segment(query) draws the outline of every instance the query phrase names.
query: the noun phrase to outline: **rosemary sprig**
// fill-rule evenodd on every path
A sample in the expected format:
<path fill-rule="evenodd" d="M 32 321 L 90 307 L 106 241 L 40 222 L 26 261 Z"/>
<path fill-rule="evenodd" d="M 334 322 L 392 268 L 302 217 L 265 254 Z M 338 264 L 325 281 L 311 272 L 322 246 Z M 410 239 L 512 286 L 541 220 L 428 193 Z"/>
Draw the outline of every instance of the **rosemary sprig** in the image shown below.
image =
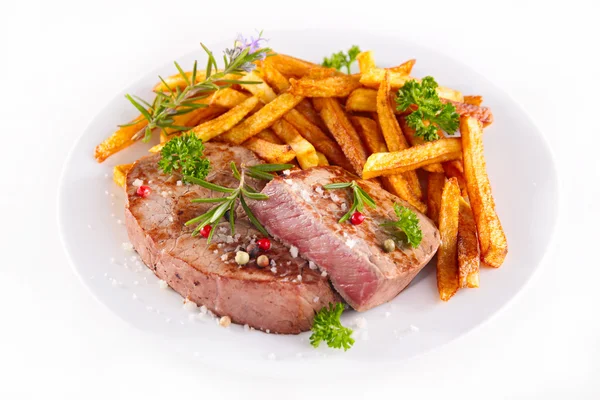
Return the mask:
<path fill-rule="evenodd" d="M 200 82 L 196 82 L 197 74 L 197 61 L 194 62 L 191 76 L 191 80 L 178 63 L 174 63 L 182 78 L 187 85 L 184 89 L 170 87 L 162 77 L 158 77 L 169 91 L 165 93 L 161 92 L 157 93 L 152 105 L 138 97 L 127 94 L 125 97 L 136 107 L 148 122 L 147 126 L 133 136 L 133 141 L 142 138 L 145 142 L 149 140 L 154 129 L 159 129 L 166 133 L 167 127 L 174 132 L 190 129 L 187 127 L 174 125 L 174 117 L 188 113 L 200 108 L 207 107 L 206 104 L 196 102 L 206 98 L 213 92 L 230 86 L 234 84 L 249 84 L 261 82 L 242 81 L 234 79 L 224 79 L 228 75 L 237 75 L 242 76 L 255 68 L 255 62 L 264 59 L 271 50 L 267 47 L 261 47 L 262 42 L 266 41 L 260 32 L 257 40 L 252 37 L 248 40 L 240 36 L 235 40 L 233 49 L 226 49 L 223 56 L 224 68 L 219 73 L 216 60 L 213 54 L 205 45 L 201 43 L 202 48 L 208 55 L 206 70 L 206 78 Z"/>
<path fill-rule="evenodd" d="M 351 188 L 353 192 L 353 201 L 352 205 L 348 211 L 339 221 L 339 223 L 343 223 L 349 219 L 355 211 L 362 212 L 365 204 L 370 207 L 374 209 L 377 207 L 374 201 L 367 192 L 362 189 L 355 181 L 351 181 L 353 182 L 335 183 L 322 186 L 324 189 L 329 190 Z"/>
<path fill-rule="evenodd" d="M 232 236 L 235 232 L 235 210 L 238 200 L 249 219 L 253 224 L 263 235 L 267 236 L 268 234 L 265 229 L 251 211 L 247 204 L 246 199 L 257 200 L 268 200 L 268 196 L 258 192 L 253 188 L 248 185 L 245 181 L 246 176 L 264 180 L 272 180 L 274 177 L 270 172 L 282 171 L 294 167 L 290 164 L 263 164 L 242 168 L 241 174 L 233 161 L 230 165 L 234 177 L 239 180 L 239 186 L 236 188 L 229 188 L 214 184 L 198 178 L 192 177 L 186 177 L 187 181 L 201 186 L 210 190 L 224 193 L 228 196 L 216 198 L 201 198 L 190 200 L 194 203 L 217 203 L 217 205 L 205 213 L 186 222 L 186 226 L 197 224 L 191 236 L 196 236 L 204 226 L 217 224 L 225 215 L 229 210 L 229 219 Z M 207 240 L 209 244 L 216 229 L 211 229 Z"/>

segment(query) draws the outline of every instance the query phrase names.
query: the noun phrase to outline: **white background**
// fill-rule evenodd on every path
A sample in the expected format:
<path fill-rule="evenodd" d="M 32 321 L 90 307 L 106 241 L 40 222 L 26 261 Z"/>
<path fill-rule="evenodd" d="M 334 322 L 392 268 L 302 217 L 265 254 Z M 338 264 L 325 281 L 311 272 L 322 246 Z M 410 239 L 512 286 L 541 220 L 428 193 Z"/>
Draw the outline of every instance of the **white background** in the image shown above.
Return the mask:
<path fill-rule="evenodd" d="M 383 2 L 371 0 L 358 3 L 302 0 L 298 2 L 189 1 L 185 2 L 108 0 L 89 2 L 63 0 L 48 2 L 15 2 L 3 4 L 0 28 L 0 62 L 2 143 L 0 165 L 5 183 L 0 200 L 4 215 L 0 230 L 2 251 L 0 303 L 0 398 L 155 398 L 173 396 L 192 398 L 322 398 L 373 398 L 386 396 L 420 398 L 550 399 L 557 398 L 596 399 L 600 397 L 600 347 L 598 234 L 600 186 L 598 103 L 600 85 L 597 41 L 600 37 L 597 1 L 497 1 Z M 361 371 L 355 375 L 333 380 L 322 374 L 277 381 L 263 377 L 258 369 L 254 375 L 238 376 L 187 360 L 153 346 L 152 339 L 119 321 L 89 295 L 70 268 L 59 241 L 56 222 L 56 190 L 63 161 L 76 138 L 96 113 L 122 88 L 151 69 L 194 49 L 200 40 L 210 42 L 259 28 L 270 29 L 355 27 L 362 30 L 400 32 L 406 39 L 429 46 L 463 61 L 503 88 L 529 113 L 553 149 L 560 177 L 561 212 L 554 242 L 540 271 L 522 294 L 490 322 L 454 343 L 399 365 L 395 370 Z M 348 46 L 360 40 L 348 37 Z"/>

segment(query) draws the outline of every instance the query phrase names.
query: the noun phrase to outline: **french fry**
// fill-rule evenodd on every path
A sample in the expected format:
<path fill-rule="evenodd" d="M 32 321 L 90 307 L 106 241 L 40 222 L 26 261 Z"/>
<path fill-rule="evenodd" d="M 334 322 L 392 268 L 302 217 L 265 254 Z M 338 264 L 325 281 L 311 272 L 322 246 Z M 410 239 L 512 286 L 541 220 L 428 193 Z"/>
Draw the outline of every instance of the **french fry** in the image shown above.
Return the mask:
<path fill-rule="evenodd" d="M 283 164 L 291 162 L 296 156 L 290 145 L 285 144 L 281 145 L 272 143 L 257 137 L 252 137 L 242 144 L 242 145 L 255 153 L 261 158 L 269 163 L 278 164 Z"/>
<path fill-rule="evenodd" d="M 271 55 L 262 62 L 265 64 L 269 64 L 274 67 L 283 74 L 288 77 L 292 77 L 301 78 L 308 74 L 311 69 L 317 67 L 317 68 L 322 67 L 316 64 L 283 54 L 277 54 L 275 55 Z"/>
<path fill-rule="evenodd" d="M 161 131 L 160 134 L 159 143 L 162 144 L 166 143 L 169 139 L 169 138 L 165 132 Z"/>
<path fill-rule="evenodd" d="M 316 79 L 316 80 L 323 79 L 335 76 L 348 76 L 332 68 L 317 67 L 309 70 L 308 74 L 303 78 Z"/>
<path fill-rule="evenodd" d="M 285 120 L 294 125 L 300 134 L 311 143 L 312 143 L 316 150 L 322 153 L 326 156 L 330 163 L 340 166 L 349 171 L 351 171 L 352 167 L 346 158 L 339 145 L 322 131 L 319 127 L 313 124 L 299 112 L 294 109 L 287 113 L 284 117 Z"/>
<path fill-rule="evenodd" d="M 274 100 L 267 104 L 254 114 L 243 121 L 226 133 L 222 135 L 224 140 L 230 143 L 236 144 L 240 144 L 261 131 L 269 127 L 298 104 L 304 98 L 290 93 L 283 93 Z"/>
<path fill-rule="evenodd" d="M 134 143 L 133 136 L 139 131 L 143 129 L 147 126 L 147 120 L 141 115 L 134 120 L 132 125 L 121 127 L 96 147 L 94 156 L 99 164 L 112 155 L 128 147 Z"/>
<path fill-rule="evenodd" d="M 377 113 L 378 119 L 388 150 L 394 152 L 407 149 L 409 146 L 403 134 L 399 124 L 394 114 L 394 110 L 391 103 L 390 96 L 390 75 L 389 71 L 385 71 L 384 78 L 377 92 Z M 415 171 L 407 171 L 403 176 L 409 183 L 416 196 L 420 199 L 422 198 L 422 190 L 417 176 Z"/>
<path fill-rule="evenodd" d="M 255 137 L 262 139 L 275 144 L 284 144 L 284 142 L 270 129 L 265 129 L 257 134 Z"/>
<path fill-rule="evenodd" d="M 334 98 L 318 98 L 321 109 L 320 115 L 353 168 L 351 170 L 360 176 L 364 164 L 366 159 L 366 152 L 356 131 L 350 122 L 347 116 L 338 101 Z"/>
<path fill-rule="evenodd" d="M 191 128 L 217 117 L 226 112 L 228 108 L 216 105 L 211 104 L 209 107 L 198 109 L 191 112 L 191 119 L 183 125 Z"/>
<path fill-rule="evenodd" d="M 133 167 L 133 163 L 129 163 L 131 164 L 126 164 L 116 165 L 113 170 L 113 181 L 118 185 L 124 188 L 126 183 L 126 178 L 127 174 L 132 167 Z"/>
<path fill-rule="evenodd" d="M 372 51 L 366 51 L 358 54 L 356 58 L 358 62 L 360 73 L 363 74 L 367 72 L 376 66 L 374 58 L 373 53 Z"/>
<path fill-rule="evenodd" d="M 496 268 L 501 266 L 508 251 L 506 237 L 495 209 L 495 205 L 489 180 L 486 169 L 483 146 L 483 131 L 482 124 L 477 120 L 471 117 L 462 117 L 460 124 L 463 148 L 463 163 L 469 198 L 477 226 L 482 261 L 486 264 Z"/>
<path fill-rule="evenodd" d="M 359 88 L 350 93 L 346 101 L 345 107 L 347 112 L 376 112 L 377 110 L 376 97 L 377 99 L 377 90 L 365 88 Z"/>
<path fill-rule="evenodd" d="M 464 103 L 473 105 L 477 106 L 481 106 L 483 100 L 482 96 L 478 95 L 467 95 L 465 96 L 464 97 Z"/>
<path fill-rule="evenodd" d="M 210 103 L 211 105 L 223 107 L 229 109 L 234 107 L 238 105 L 251 96 L 231 88 L 224 88 L 215 92 L 212 97 Z"/>
<path fill-rule="evenodd" d="M 441 244 L 438 250 L 437 257 L 437 283 L 440 299 L 447 302 L 459 289 L 459 281 L 457 255 L 457 246 L 459 215 L 459 209 L 460 191 L 455 178 L 450 178 L 445 184 L 443 189 L 439 220 L 439 228 L 441 239 Z"/>
<path fill-rule="evenodd" d="M 195 127 L 188 132 L 195 134 L 200 139 L 206 142 L 223 133 L 228 131 L 239 123 L 249 112 L 253 110 L 260 101 L 257 96 L 253 96 L 228 111 L 220 116 Z"/>
<path fill-rule="evenodd" d="M 479 287 L 479 278 L 480 256 L 479 245 L 477 237 L 477 230 L 476 225 L 470 205 L 461 197 L 459 205 L 459 216 L 457 241 L 458 263 L 459 284 L 461 288 L 467 287 L 474 288 Z"/>
<path fill-rule="evenodd" d="M 326 157 L 323 153 L 317 152 L 318 160 L 318 166 L 328 166 L 330 165 L 329 162 Z"/>
<path fill-rule="evenodd" d="M 313 145 L 301 136 L 298 132 L 295 127 L 285 120 L 282 119 L 274 123 L 272 127 L 276 135 L 287 144 L 291 146 L 292 150 L 296 153 L 296 157 L 302 169 L 306 169 L 318 166 L 319 162 L 319 158 Z"/>
<path fill-rule="evenodd" d="M 447 100 L 442 99 L 442 102 L 448 102 L 454 105 L 458 114 L 462 117 L 471 117 L 475 118 L 480 121 L 483 125 L 485 127 L 489 125 L 493 122 L 493 115 L 490 109 L 486 107 L 480 107 L 476 105 L 466 103 Z"/>
<path fill-rule="evenodd" d="M 294 79 L 290 79 L 291 88 L 290 91 L 295 95 L 307 97 L 345 97 L 360 86 L 360 84 L 356 78 L 350 75 L 344 75 L 340 76 L 335 76 L 319 79 L 303 78 L 299 80 Z"/>
<path fill-rule="evenodd" d="M 424 139 L 415 135 L 415 130 L 408 125 L 405 117 L 401 116 L 397 118 L 400 124 L 402 132 L 411 146 L 419 145 L 425 143 Z M 437 163 L 429 165 L 423 167 L 423 169 L 429 172 L 445 172 L 441 164 Z M 444 135 L 439 131 L 438 135 L 441 137 Z M 428 124 L 428 121 L 423 122 Z"/>
<path fill-rule="evenodd" d="M 265 82 L 279 94 L 286 92 L 290 87 L 288 79 L 272 65 L 268 63 L 263 63 L 260 67 L 260 75 Z"/>
<path fill-rule="evenodd" d="M 468 197 L 468 193 L 466 181 L 464 175 L 464 170 L 462 162 L 458 160 L 446 162 L 442 164 L 444 172 L 448 178 L 453 177 L 457 179 L 461 192 L 462 196 L 466 198 Z"/>
<path fill-rule="evenodd" d="M 419 82 L 421 80 L 398 72 L 388 70 L 390 69 L 377 68 L 373 68 L 366 73 L 362 74 L 360 79 L 360 83 L 371 88 L 378 88 L 385 78 L 386 70 L 390 75 L 390 84 L 392 89 L 396 90 L 404 86 L 405 83 L 411 80 L 415 80 Z M 439 97 L 458 102 L 462 102 L 464 97 L 461 92 L 442 86 L 438 86 L 437 90 Z"/>
<path fill-rule="evenodd" d="M 439 214 L 441 206 L 441 202 L 442 194 L 444 186 L 446 179 L 444 173 L 429 173 L 427 177 L 428 181 L 427 194 L 427 207 L 428 217 L 439 227 Z"/>
<path fill-rule="evenodd" d="M 321 118 L 319 114 L 315 109 L 309 99 L 304 99 L 296 106 L 296 110 L 301 113 L 304 117 L 314 125 L 315 125 L 322 131 L 327 135 L 327 128 Z"/>
<path fill-rule="evenodd" d="M 357 132 L 362 139 L 368 154 L 379 152 L 387 152 L 387 148 L 382 134 L 376 122 L 372 119 L 364 117 L 352 116 L 350 119 Z M 426 205 L 415 194 L 407 180 L 402 175 L 382 176 L 381 181 L 385 189 L 391 193 L 407 201 L 421 212 L 426 212 Z"/>
<path fill-rule="evenodd" d="M 259 82 L 261 83 L 244 84 L 240 85 L 246 90 L 247 90 L 255 96 L 259 98 L 262 102 L 266 104 L 274 100 L 277 96 L 271 87 L 262 80 L 262 78 L 255 72 L 253 71 L 249 73 L 238 79 L 242 81 L 255 82 Z"/>
<path fill-rule="evenodd" d="M 460 138 L 446 138 L 416 146 L 401 151 L 384 153 L 377 153 L 370 155 L 365 164 L 362 175 L 364 180 L 379 176 L 386 175 L 394 175 L 408 171 L 414 170 L 429 164 L 461 159 L 462 155 L 462 147 Z"/>
<path fill-rule="evenodd" d="M 413 68 L 416 61 L 415 59 L 411 59 L 397 66 L 393 67 L 387 68 L 389 71 L 409 76 L 411 73 Z"/>

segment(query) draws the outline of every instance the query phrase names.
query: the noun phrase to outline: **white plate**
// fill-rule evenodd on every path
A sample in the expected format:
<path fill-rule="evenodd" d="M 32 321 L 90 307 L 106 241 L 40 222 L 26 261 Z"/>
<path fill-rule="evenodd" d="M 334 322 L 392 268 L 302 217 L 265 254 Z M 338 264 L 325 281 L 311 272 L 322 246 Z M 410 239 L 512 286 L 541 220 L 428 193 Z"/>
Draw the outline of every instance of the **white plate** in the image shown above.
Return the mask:
<path fill-rule="evenodd" d="M 467 94 L 481 94 L 494 113 L 495 121 L 486 131 L 485 142 L 487 165 L 497 205 L 509 242 L 509 253 L 504 265 L 498 270 L 482 269 L 480 289 L 463 289 L 446 304 L 439 300 L 435 281 L 434 266 L 430 265 L 421 272 L 412 284 L 393 301 L 362 314 L 368 323 L 367 328 L 357 330 L 357 343 L 346 353 L 321 347 L 317 351 L 308 344 L 308 333 L 296 336 L 270 335 L 258 332 L 245 332 L 239 325 L 221 329 L 213 320 L 189 320 L 190 312 L 183 309 L 181 296 L 169 290 L 159 290 L 156 277 L 145 267 L 136 272 L 135 253 L 122 249 L 122 243 L 127 241 L 125 227 L 117 222 L 123 219 L 124 193 L 112 181 L 112 167 L 117 164 L 131 162 L 146 153 L 148 145 L 140 143 L 98 165 L 93 157 L 94 147 L 113 131 L 116 125 L 131 119 L 138 114 L 123 97 L 124 93 L 133 93 L 149 99 L 158 74 L 165 76 L 175 73 L 172 63 L 150 73 L 117 96 L 95 118 L 75 145 L 66 163 L 61 183 L 59 203 L 59 220 L 62 239 L 75 271 L 97 299 L 124 320 L 142 330 L 156 334 L 157 342 L 166 343 L 174 350 L 195 356 L 207 363 L 243 370 L 260 368 L 263 373 L 292 375 L 304 370 L 313 370 L 316 364 L 324 364 L 339 371 L 354 370 L 362 363 L 394 363 L 444 344 L 473 329 L 502 308 L 523 288 L 539 265 L 550 241 L 557 215 L 557 185 L 553 160 L 544 139 L 525 113 L 503 92 L 469 68 L 439 53 L 388 36 L 384 37 L 360 32 L 286 32 L 267 32 L 271 39 L 269 45 L 280 52 L 319 62 L 323 56 L 358 43 L 361 48 L 374 50 L 377 62 L 383 66 L 395 65 L 409 58 L 416 58 L 415 76 L 433 75 L 439 83 Z M 177 60 L 187 69 L 197 57 L 202 66 L 206 58 L 200 49 Z M 231 45 L 232 39 L 209 46 L 216 54 Z M 342 320 L 350 326 L 359 313 L 347 311 Z"/>

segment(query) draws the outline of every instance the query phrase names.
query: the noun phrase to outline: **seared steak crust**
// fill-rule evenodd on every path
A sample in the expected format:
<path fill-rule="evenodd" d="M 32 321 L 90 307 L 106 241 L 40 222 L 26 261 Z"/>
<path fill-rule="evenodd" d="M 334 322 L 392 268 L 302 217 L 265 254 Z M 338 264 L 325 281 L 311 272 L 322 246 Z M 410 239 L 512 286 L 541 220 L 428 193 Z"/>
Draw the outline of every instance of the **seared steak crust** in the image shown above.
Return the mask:
<path fill-rule="evenodd" d="M 227 315 L 236 323 L 249 325 L 258 329 L 278 333 L 297 333 L 311 329 L 314 313 L 325 305 L 338 299 L 326 278 L 308 267 L 307 262 L 299 257 L 293 257 L 287 247 L 273 240 L 271 249 L 265 253 L 272 261 L 272 265 L 263 269 L 258 267 L 254 259 L 244 267 L 238 266 L 234 259 L 237 250 L 244 249 L 262 236 L 239 209 L 236 213 L 236 234 L 231 236 L 228 222 L 223 222 L 212 228 L 216 230 L 210 246 L 202 236 L 192 237 L 193 227 L 185 227 L 184 222 L 207 211 L 213 204 L 190 203 L 190 199 L 204 197 L 219 197 L 223 195 L 195 185 L 178 185 L 179 176 L 165 176 L 157 168 L 159 154 L 137 160 L 127 177 L 126 224 L 130 240 L 144 262 L 156 275 L 184 297 L 200 305 L 204 305 L 217 315 Z M 229 166 L 230 162 L 249 165 L 260 163 L 253 153 L 241 147 L 234 147 L 223 144 L 207 143 L 205 154 L 211 162 L 211 171 L 206 180 L 224 186 L 237 188 L 238 182 L 232 178 Z M 137 187 L 133 183 L 138 179 L 151 188 L 151 194 L 144 199 L 136 194 Z M 261 190 L 263 184 L 253 181 L 254 186 Z"/>
<path fill-rule="evenodd" d="M 341 296 L 357 311 L 367 310 L 392 299 L 405 288 L 434 255 L 440 243 L 439 233 L 433 222 L 402 200 L 382 189 L 379 185 L 363 180 L 338 167 L 319 167 L 303 171 L 292 172 L 289 176 L 281 176 L 268 183 L 262 192 L 270 197 L 267 201 L 253 202 L 251 206 L 257 217 L 271 234 L 288 245 L 296 246 L 303 257 L 315 263 L 329 274 L 332 283 Z M 396 251 L 385 253 L 382 248 L 383 243 L 391 234 L 379 225 L 384 222 L 397 219 L 392 206 L 394 202 L 410 208 L 417 213 L 424 238 L 417 249 L 402 244 Z M 361 224 L 356 226 L 346 222 L 340 225 L 338 221 L 352 204 L 350 189 L 328 191 L 321 188 L 326 184 L 356 180 L 359 185 L 370 194 L 377 204 L 377 209 L 365 208 L 366 220 Z"/>

